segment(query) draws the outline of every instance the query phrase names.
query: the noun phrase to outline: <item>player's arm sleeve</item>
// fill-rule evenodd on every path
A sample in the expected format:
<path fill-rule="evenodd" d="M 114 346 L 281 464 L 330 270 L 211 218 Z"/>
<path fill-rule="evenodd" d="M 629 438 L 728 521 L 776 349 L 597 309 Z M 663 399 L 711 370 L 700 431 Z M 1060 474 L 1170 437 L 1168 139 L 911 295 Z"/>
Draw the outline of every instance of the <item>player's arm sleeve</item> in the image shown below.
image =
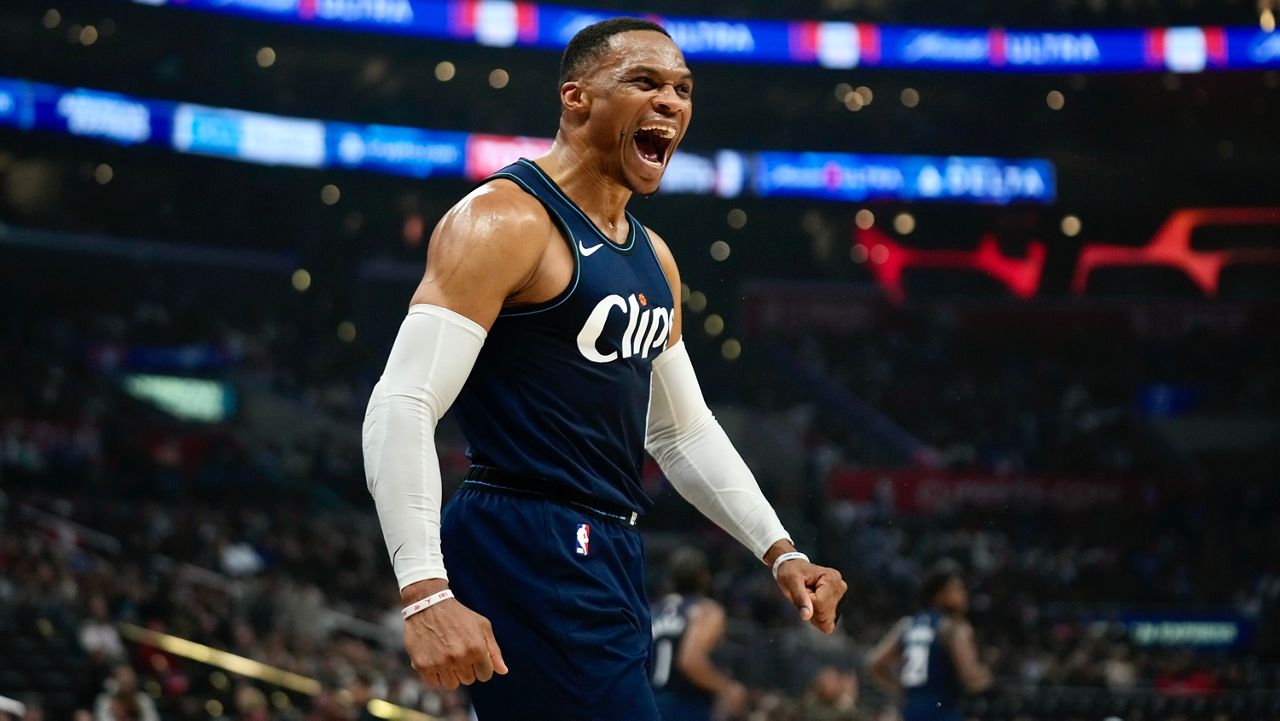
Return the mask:
<path fill-rule="evenodd" d="M 701 512 L 760 558 L 777 541 L 790 538 L 750 471 L 705 402 L 684 343 L 680 340 L 658 356 L 653 365 L 647 428 L 646 447 L 677 491 Z"/>
<path fill-rule="evenodd" d="M 447 579 L 440 542 L 441 474 L 434 436 L 437 422 L 451 405 L 466 382 L 487 334 L 481 326 L 457 313 L 436 305 L 412 305 L 395 339 L 384 373 L 373 389 L 363 425 L 362 442 L 367 483 L 375 505 L 392 565 L 401 589 L 417 581 L 436 578 Z"/>

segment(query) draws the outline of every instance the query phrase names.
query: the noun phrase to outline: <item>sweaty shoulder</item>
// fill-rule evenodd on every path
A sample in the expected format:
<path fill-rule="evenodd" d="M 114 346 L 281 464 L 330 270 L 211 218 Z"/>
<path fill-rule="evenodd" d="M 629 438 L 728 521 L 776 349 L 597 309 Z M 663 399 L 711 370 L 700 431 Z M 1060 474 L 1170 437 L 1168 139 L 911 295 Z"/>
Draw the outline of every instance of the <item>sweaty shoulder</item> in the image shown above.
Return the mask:
<path fill-rule="evenodd" d="M 510 180 L 496 179 L 474 189 L 449 210 L 438 225 L 432 239 L 433 244 L 441 241 L 446 245 L 464 239 L 472 243 L 488 243 L 499 246 L 528 246 L 531 238 L 545 239 L 552 227 L 548 217 L 540 202 Z"/>
<path fill-rule="evenodd" d="M 434 229 L 428 248 L 426 272 L 412 302 L 439 305 L 455 311 L 488 328 L 493 322 L 505 301 L 526 287 L 535 276 L 554 229 L 540 202 L 509 181 L 496 180 L 475 189 L 450 209 Z"/>

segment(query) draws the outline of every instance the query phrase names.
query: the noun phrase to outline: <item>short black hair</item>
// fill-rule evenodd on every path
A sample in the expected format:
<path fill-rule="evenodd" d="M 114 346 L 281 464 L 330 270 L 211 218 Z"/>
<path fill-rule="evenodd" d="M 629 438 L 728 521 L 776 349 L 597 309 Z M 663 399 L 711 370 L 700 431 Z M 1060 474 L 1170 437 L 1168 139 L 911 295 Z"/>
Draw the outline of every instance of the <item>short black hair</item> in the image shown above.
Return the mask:
<path fill-rule="evenodd" d="M 632 17 L 618 17 L 597 22 L 584 28 L 574 35 L 563 52 L 560 67 L 560 84 L 565 83 L 579 76 L 589 62 L 597 59 L 608 47 L 609 41 L 613 36 L 624 32 L 644 30 L 658 32 L 670 39 L 670 35 L 661 25 L 648 20 Z"/>
<path fill-rule="evenodd" d="M 676 593 L 685 594 L 705 593 L 709 572 L 709 566 L 707 558 L 703 552 L 696 548 L 687 546 L 683 546 L 673 551 L 668 559 L 668 564 L 672 585 Z"/>
<path fill-rule="evenodd" d="M 932 566 L 922 581 L 919 592 L 919 601 L 922 606 L 928 607 L 934 604 L 939 593 L 954 579 L 963 580 L 961 567 L 953 560 L 943 560 Z"/>

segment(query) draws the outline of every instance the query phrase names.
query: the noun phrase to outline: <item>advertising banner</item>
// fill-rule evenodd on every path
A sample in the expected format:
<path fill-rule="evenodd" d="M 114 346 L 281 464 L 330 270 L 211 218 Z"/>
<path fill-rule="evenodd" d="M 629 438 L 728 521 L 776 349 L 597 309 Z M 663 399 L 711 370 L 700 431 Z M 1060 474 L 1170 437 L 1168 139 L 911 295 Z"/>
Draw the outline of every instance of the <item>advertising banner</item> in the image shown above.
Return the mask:
<path fill-rule="evenodd" d="M 575 33 L 593 22 L 620 15 L 643 16 L 663 25 L 690 61 L 818 66 L 831 68 L 876 67 L 982 72 L 1063 72 L 1160 71 L 1191 72 L 1235 68 L 1280 67 L 1280 36 L 1251 27 L 1185 27 L 1116 29 L 977 29 L 860 24 L 856 23 L 658 16 L 641 10 L 609 12 L 505 0 L 132 0 L 137 4 L 174 7 L 297 25 L 470 42 L 493 47 L 531 47 L 561 50 Z"/>
<path fill-rule="evenodd" d="M 855 202 L 871 200 L 943 200 L 989 204 L 1005 204 L 1018 201 L 1052 204 L 1057 191 L 1052 164 L 1045 160 L 1006 160 L 991 158 L 878 155 L 806 152 L 766 152 L 757 153 L 753 188 L 761 197 L 780 196 L 814 197 Z"/>
<path fill-rule="evenodd" d="M 882 504 L 898 512 L 932 514 L 968 507 L 1002 508 L 1008 506 L 1047 506 L 1068 511 L 1121 503 L 1131 496 L 1131 483 L 1123 480 L 1046 477 L 1004 477 L 985 472 L 966 473 L 924 469 L 895 469 L 875 470 L 836 468 L 827 479 L 831 496 L 862 502 Z"/>
<path fill-rule="evenodd" d="M 521 157 L 531 158 L 544 154 L 553 146 L 550 138 L 507 136 L 290 117 L 165 100 L 139 98 L 84 88 L 67 88 L 0 77 L 0 126 L 46 131 L 122 144 L 152 144 L 176 151 L 264 165 L 361 170 L 419 178 L 446 177 L 480 180 Z M 665 193 L 707 195 L 731 198 L 747 193 L 838 200 L 888 199 L 988 203 L 1028 202 L 1051 203 L 1054 197 L 1054 168 L 1048 160 L 807 153 L 749 152 L 725 149 L 706 153 L 682 150 L 671 159 L 660 190 Z"/>

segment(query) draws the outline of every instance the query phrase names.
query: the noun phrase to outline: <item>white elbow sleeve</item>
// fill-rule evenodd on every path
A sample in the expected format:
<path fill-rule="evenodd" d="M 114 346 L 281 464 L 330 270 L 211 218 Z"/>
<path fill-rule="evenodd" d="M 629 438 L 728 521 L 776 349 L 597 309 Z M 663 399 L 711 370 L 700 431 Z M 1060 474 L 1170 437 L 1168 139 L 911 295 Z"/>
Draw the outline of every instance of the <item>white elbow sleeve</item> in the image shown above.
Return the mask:
<path fill-rule="evenodd" d="M 487 334 L 483 328 L 469 319 L 439 306 L 415 305 L 410 308 L 393 345 L 383 375 L 372 391 L 363 426 L 363 455 L 368 489 L 373 496 L 387 548 L 400 588 L 422 579 L 447 578 L 440 545 L 441 474 L 434 439 L 437 422 L 451 405 L 466 382 Z"/>
<path fill-rule="evenodd" d="M 759 558 L 777 541 L 789 538 L 774 510 L 762 493 L 757 482 L 706 404 L 682 339 L 661 354 L 653 364 L 646 446 L 675 488 L 682 496 Z"/>

